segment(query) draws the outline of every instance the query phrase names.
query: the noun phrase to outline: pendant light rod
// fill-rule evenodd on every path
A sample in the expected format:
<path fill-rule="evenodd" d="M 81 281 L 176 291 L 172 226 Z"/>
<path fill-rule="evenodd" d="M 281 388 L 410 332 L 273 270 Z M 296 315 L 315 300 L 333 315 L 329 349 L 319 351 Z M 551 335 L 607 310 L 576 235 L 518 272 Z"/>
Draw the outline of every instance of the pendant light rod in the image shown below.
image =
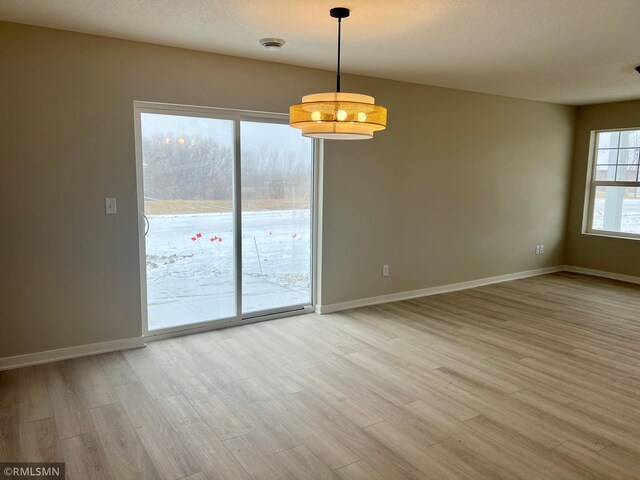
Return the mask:
<path fill-rule="evenodd" d="M 340 86 L 340 71 L 341 49 L 341 22 L 342 18 L 347 18 L 350 14 L 350 10 L 346 8 L 341 7 L 337 7 L 330 10 L 330 16 L 338 19 L 338 39 L 337 62 L 337 87 L 336 91 L 339 92 L 341 91 Z"/>
<path fill-rule="evenodd" d="M 337 62 L 337 86 L 336 91 L 340 93 L 340 68 L 341 46 L 341 18 L 338 18 L 338 41 Z"/>

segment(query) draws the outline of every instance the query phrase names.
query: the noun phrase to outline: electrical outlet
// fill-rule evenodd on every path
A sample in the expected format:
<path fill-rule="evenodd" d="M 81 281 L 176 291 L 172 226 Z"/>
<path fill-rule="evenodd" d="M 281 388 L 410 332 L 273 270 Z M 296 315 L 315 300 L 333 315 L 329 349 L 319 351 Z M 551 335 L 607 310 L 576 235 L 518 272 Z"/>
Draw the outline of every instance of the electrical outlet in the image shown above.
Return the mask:
<path fill-rule="evenodd" d="M 382 270 L 382 274 L 384 277 L 388 277 L 390 274 L 390 270 L 389 265 L 383 265 Z"/>
<path fill-rule="evenodd" d="M 540 253 L 540 246 L 538 245 L 536 245 L 535 250 L 535 255 L 539 255 Z"/>
<path fill-rule="evenodd" d="M 540 254 L 543 254 L 544 252 L 544 245 L 540 245 Z"/>

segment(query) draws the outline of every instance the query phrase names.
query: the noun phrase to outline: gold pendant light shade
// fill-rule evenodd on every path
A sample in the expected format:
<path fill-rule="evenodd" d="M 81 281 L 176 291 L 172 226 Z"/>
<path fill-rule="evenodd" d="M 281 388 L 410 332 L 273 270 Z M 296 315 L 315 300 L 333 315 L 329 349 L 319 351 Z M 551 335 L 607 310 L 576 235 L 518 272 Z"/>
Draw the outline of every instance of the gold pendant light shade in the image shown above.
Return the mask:
<path fill-rule="evenodd" d="M 341 20 L 350 16 L 349 8 L 337 7 L 330 10 L 330 17 L 338 19 L 338 38 L 336 92 L 312 94 L 303 96 L 302 103 L 290 106 L 290 126 L 301 129 L 303 136 L 322 139 L 343 140 L 370 139 L 376 131 L 385 130 L 387 121 L 387 108 L 375 104 L 374 98 L 368 95 L 340 92 Z"/>
<path fill-rule="evenodd" d="M 290 126 L 301 129 L 304 136 L 315 138 L 334 139 L 368 139 L 373 137 L 373 132 L 386 129 L 387 108 L 374 104 L 374 98 L 367 95 L 339 92 L 331 92 L 308 95 L 304 96 L 301 103 L 290 107 Z"/>

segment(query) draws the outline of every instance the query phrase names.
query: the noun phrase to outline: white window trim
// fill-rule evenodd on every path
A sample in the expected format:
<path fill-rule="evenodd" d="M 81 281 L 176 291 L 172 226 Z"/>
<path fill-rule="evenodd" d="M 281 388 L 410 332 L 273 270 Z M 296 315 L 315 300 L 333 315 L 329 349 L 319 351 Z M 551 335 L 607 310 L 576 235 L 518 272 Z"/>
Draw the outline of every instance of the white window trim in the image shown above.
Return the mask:
<path fill-rule="evenodd" d="M 597 138 L 599 133 L 608 132 L 620 132 L 640 129 L 640 127 L 633 127 L 629 128 L 622 128 L 595 130 L 591 131 L 587 177 L 585 193 L 583 223 L 582 233 L 586 235 L 632 240 L 640 240 L 640 234 L 627 233 L 623 232 L 598 229 L 593 229 L 593 223 L 594 207 L 597 187 L 601 186 L 640 187 L 640 181 L 634 182 L 598 181 L 595 180 L 597 160 Z"/>

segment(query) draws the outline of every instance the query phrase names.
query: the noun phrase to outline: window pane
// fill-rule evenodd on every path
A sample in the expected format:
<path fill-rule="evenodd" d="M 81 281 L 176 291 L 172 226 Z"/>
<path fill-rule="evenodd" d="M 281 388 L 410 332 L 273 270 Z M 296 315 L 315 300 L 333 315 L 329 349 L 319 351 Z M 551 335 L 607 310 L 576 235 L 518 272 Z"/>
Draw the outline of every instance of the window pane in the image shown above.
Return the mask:
<path fill-rule="evenodd" d="M 620 149 L 618 156 L 618 164 L 638 164 L 638 160 L 640 152 L 640 149 Z"/>
<path fill-rule="evenodd" d="M 619 138 L 621 133 L 617 131 L 615 132 L 600 132 L 598 135 L 598 143 L 597 148 L 618 148 Z"/>
<path fill-rule="evenodd" d="M 616 165 L 598 165 L 596 168 L 596 181 L 615 181 L 616 175 Z"/>
<path fill-rule="evenodd" d="M 610 164 L 617 164 L 618 149 L 599 149 L 597 157 L 597 165 Z"/>
<path fill-rule="evenodd" d="M 242 219 L 242 313 L 251 313 L 311 304 L 312 217 L 313 141 L 301 135 L 287 124 L 278 124 L 263 122 L 241 121 L 241 173 Z"/>
<path fill-rule="evenodd" d="M 640 147 L 640 130 L 629 130 L 621 132 L 620 143 L 620 148 L 629 147 Z"/>
<path fill-rule="evenodd" d="M 640 234 L 640 188 L 634 187 L 597 187 L 594 202 L 592 229 L 634 234 Z"/>
<path fill-rule="evenodd" d="M 146 255 L 148 329 L 153 330 L 233 317 L 236 313 L 236 299 L 234 260 L 233 181 L 234 149 L 234 122 L 229 120 L 166 114 L 141 113 L 143 178 L 144 182 L 144 212 L 148 220 L 148 231 L 145 237 Z"/>
<path fill-rule="evenodd" d="M 637 166 L 627 165 L 619 165 L 617 168 L 616 181 L 634 182 L 637 180 L 638 168 Z"/>

